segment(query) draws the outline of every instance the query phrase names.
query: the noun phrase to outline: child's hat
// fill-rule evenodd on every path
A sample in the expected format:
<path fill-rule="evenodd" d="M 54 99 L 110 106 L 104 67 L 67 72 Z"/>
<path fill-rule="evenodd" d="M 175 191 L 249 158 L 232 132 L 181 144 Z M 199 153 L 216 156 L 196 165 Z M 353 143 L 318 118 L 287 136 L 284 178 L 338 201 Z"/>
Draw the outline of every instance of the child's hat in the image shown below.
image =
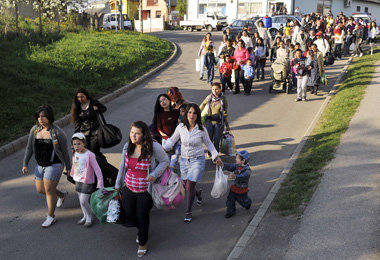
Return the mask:
<path fill-rule="evenodd" d="M 250 159 L 250 155 L 248 151 L 244 150 L 237 152 L 238 156 L 239 154 L 247 163 Z"/>
<path fill-rule="evenodd" d="M 71 139 L 72 139 L 76 138 L 81 140 L 85 140 L 85 137 L 83 133 L 77 132 L 79 133 L 75 133 L 72 137 Z"/>

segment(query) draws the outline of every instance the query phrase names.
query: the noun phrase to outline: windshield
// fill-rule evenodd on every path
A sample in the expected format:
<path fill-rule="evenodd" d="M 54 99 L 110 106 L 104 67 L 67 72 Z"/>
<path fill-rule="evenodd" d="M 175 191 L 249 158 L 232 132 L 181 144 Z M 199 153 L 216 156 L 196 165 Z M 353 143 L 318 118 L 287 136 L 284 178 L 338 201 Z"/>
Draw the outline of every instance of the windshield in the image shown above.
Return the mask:
<path fill-rule="evenodd" d="M 216 15 L 216 17 L 218 20 L 222 19 L 226 19 L 226 17 L 223 13 L 219 12 L 214 14 Z"/>

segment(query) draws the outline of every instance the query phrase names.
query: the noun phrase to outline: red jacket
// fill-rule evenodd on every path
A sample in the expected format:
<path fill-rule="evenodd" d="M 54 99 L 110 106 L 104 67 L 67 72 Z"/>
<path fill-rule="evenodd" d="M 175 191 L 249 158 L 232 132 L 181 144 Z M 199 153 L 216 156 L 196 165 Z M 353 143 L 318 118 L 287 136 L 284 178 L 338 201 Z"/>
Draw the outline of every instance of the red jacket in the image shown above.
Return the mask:
<path fill-rule="evenodd" d="M 224 62 L 221 66 L 220 71 L 222 74 L 227 76 L 227 77 L 231 76 L 232 72 L 232 70 L 238 69 L 239 65 L 234 65 L 233 62 L 235 61 L 231 60 L 231 62 Z"/>

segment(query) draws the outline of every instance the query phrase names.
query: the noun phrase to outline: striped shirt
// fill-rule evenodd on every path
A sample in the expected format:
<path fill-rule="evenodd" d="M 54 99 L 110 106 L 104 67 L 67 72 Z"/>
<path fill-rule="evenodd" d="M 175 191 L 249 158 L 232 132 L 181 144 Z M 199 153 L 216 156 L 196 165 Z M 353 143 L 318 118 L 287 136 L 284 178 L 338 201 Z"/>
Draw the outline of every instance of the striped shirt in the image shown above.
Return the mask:
<path fill-rule="evenodd" d="M 149 168 L 151 167 L 151 163 L 150 160 L 142 159 L 144 160 L 138 161 L 138 158 L 130 158 L 129 159 L 127 155 L 125 155 L 125 165 L 126 169 L 125 180 L 126 185 L 131 191 L 136 192 L 143 192 L 147 191 L 148 187 L 148 183 L 146 180 L 147 175 L 148 177 Z"/>
<path fill-rule="evenodd" d="M 218 155 L 218 153 L 215 148 L 209 137 L 208 133 L 205 127 L 203 127 L 203 131 L 201 131 L 197 124 L 190 132 L 187 128 L 182 122 L 176 127 L 175 131 L 171 137 L 164 143 L 163 147 L 166 151 L 170 150 L 179 139 L 182 143 L 181 148 L 181 157 L 188 159 L 192 158 L 196 158 L 202 156 L 204 156 L 204 152 L 203 143 L 205 144 L 208 150 L 211 153 L 213 161 Z"/>

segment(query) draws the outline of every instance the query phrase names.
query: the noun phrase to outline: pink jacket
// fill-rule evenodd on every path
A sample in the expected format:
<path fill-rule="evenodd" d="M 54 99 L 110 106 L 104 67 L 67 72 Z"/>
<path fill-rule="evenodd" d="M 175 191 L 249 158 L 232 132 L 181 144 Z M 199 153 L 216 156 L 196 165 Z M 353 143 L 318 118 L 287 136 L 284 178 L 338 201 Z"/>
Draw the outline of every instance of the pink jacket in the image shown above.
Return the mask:
<path fill-rule="evenodd" d="M 236 48 L 234 52 L 234 54 L 232 58 L 236 61 L 236 64 L 239 64 L 239 61 L 242 61 L 242 65 L 246 63 L 246 62 L 250 57 L 249 58 L 249 53 L 247 49 L 246 48 L 242 48 L 242 50 L 239 50 L 239 48 Z"/>
<path fill-rule="evenodd" d="M 92 152 L 88 150 L 88 156 L 86 162 L 86 174 L 84 182 L 86 184 L 91 184 L 95 182 L 94 173 L 96 174 L 98 183 L 97 184 L 97 188 L 104 188 L 103 178 L 101 170 L 96 160 L 95 154 Z M 74 172 L 74 164 L 71 168 L 70 176 L 72 176 L 73 178 Z M 74 153 L 72 161 L 74 161 L 74 159 L 75 153 Z"/>
<path fill-rule="evenodd" d="M 198 56 L 205 55 L 207 51 L 206 44 L 203 40 L 200 47 L 200 48 L 198 52 Z M 213 46 L 213 51 L 216 58 L 215 46 L 213 41 L 211 40 L 208 46 Z"/>

